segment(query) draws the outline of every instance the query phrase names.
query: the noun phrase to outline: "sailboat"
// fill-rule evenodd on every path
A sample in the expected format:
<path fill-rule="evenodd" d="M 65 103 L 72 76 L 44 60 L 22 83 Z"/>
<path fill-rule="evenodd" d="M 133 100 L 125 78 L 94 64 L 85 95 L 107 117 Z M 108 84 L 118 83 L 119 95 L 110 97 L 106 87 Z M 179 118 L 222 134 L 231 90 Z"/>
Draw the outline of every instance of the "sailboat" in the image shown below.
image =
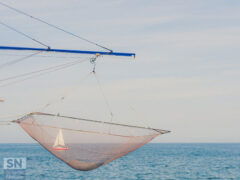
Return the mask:
<path fill-rule="evenodd" d="M 53 146 L 53 150 L 69 150 L 69 149 L 65 144 L 63 136 L 62 129 L 59 129 L 58 134 L 56 138 L 55 142 Z"/>

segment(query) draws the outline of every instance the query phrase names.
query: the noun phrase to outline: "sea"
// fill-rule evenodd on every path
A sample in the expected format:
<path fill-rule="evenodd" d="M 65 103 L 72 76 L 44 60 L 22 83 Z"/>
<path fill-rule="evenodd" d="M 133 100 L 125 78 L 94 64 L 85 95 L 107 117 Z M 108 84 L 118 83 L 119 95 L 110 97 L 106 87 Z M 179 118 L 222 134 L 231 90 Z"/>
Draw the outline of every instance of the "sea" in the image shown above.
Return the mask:
<path fill-rule="evenodd" d="M 77 179 L 109 180 L 113 179 L 126 180 L 136 179 L 142 180 L 181 179 L 179 180 L 190 179 L 240 179 L 240 144 L 236 143 L 156 143 L 150 143 L 131 153 L 130 154 L 92 171 L 78 171 L 73 169 L 52 155 L 38 144 L 0 144 L 0 179 L 6 179 L 3 168 L 3 158 L 17 158 L 21 157 L 26 158 L 25 180 L 53 180 L 57 179 L 61 180 L 70 179 L 74 180 Z"/>

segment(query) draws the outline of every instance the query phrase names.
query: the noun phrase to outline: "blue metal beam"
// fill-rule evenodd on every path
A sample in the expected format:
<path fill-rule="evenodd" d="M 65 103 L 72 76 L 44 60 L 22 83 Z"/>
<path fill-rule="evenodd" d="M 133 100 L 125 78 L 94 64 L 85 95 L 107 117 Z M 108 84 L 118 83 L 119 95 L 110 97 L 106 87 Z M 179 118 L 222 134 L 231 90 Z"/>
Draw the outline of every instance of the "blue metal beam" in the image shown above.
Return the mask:
<path fill-rule="evenodd" d="M 120 56 L 124 56 L 131 57 L 131 56 L 135 57 L 136 54 L 134 53 L 129 53 L 113 52 L 108 52 L 96 51 L 92 51 L 76 50 L 72 50 L 58 49 L 54 49 L 38 48 L 24 47 L 20 47 L 4 46 L 0 46 L 0 50 L 9 50 L 26 51 L 41 51 L 52 52 L 67 53 L 84 54 L 90 54 L 107 55 Z"/>

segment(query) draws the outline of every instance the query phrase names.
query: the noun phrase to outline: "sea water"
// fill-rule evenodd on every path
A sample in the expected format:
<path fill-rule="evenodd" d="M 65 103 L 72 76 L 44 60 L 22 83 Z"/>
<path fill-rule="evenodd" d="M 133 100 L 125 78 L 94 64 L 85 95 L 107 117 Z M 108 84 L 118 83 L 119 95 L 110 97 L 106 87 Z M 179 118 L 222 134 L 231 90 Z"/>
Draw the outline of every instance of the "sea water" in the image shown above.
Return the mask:
<path fill-rule="evenodd" d="M 160 143 L 158 144 L 150 143 L 124 157 L 114 161 L 95 170 L 85 172 L 74 170 L 48 152 L 38 144 L 0 144 L 0 179 L 4 179 L 3 172 L 3 158 L 14 157 L 25 157 L 27 160 L 26 179 L 33 180 L 40 180 L 44 179 L 48 180 L 55 179 L 126 179 L 145 179 L 149 180 L 162 179 L 240 179 L 240 144 L 232 144 L 228 143 L 224 144 L 211 143 L 207 144 L 203 143 L 199 144 L 192 143 L 188 144 L 173 144 L 175 143 L 165 144 Z"/>

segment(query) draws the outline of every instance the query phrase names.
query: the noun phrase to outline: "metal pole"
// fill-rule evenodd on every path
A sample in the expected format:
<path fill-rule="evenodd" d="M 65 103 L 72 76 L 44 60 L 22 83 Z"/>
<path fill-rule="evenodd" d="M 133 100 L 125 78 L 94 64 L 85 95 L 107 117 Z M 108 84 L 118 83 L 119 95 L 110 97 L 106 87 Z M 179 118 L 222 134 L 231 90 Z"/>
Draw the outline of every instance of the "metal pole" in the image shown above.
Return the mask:
<path fill-rule="evenodd" d="M 0 50 L 8 50 L 25 51 L 38 51 L 51 52 L 66 53 L 83 54 L 92 54 L 97 55 L 95 54 L 104 55 L 121 56 L 130 57 L 134 57 L 137 55 L 134 53 L 128 53 L 116 52 L 112 52 L 94 51 L 76 50 L 57 49 L 45 48 L 38 48 L 24 47 L 20 47 L 4 46 L 0 46 Z"/>

